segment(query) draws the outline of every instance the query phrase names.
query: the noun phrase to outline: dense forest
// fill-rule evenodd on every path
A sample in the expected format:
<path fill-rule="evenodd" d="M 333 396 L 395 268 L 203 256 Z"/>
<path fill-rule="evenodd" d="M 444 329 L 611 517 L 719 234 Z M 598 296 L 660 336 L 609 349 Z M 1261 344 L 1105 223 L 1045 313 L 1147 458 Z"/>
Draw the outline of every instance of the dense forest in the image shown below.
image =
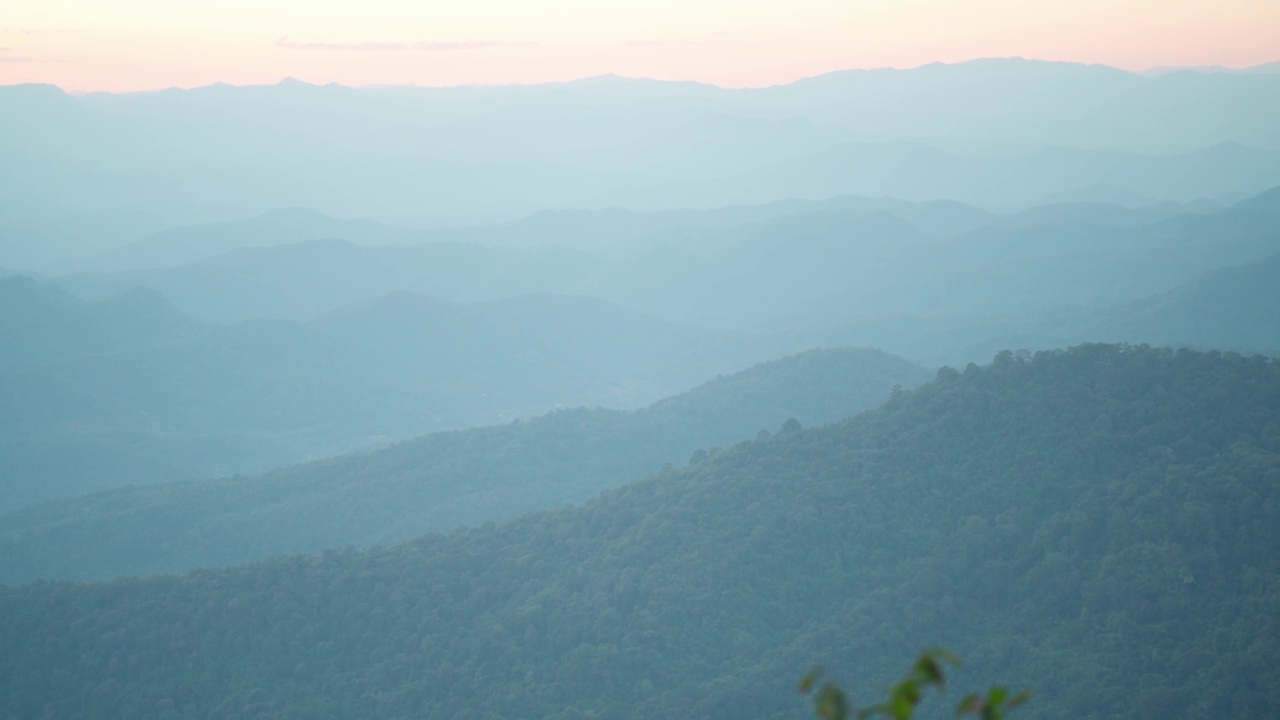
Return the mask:
<path fill-rule="evenodd" d="M 437 433 L 379 450 L 308 463 L 260 475 L 122 488 L 34 506 L 0 515 L 0 583 L 20 583 L 36 578 L 92 579 L 242 563 L 282 554 L 401 541 L 426 533 L 508 519 L 530 511 L 583 502 L 599 492 L 671 465 L 683 465 L 692 453 L 749 439 L 790 419 L 809 425 L 835 421 L 883 402 L 895 386 L 913 387 L 930 378 L 928 371 L 879 351 L 849 348 L 812 351 L 752 367 L 636 411 L 579 408 L 487 428 Z"/>
<path fill-rule="evenodd" d="M 1280 366 L 1268 358 L 1133 346 L 1087 345 L 1063 351 L 999 354 L 989 366 L 939 370 L 935 381 L 897 393 L 881 408 L 823 428 L 785 423 L 776 434 L 696 455 L 687 468 L 664 470 L 577 507 L 539 512 L 500 524 L 436 534 L 395 546 L 284 557 L 232 569 L 84 584 L 45 581 L 0 591 L 0 717 L 126 718 L 695 717 L 799 718 L 809 712 L 794 683 L 814 663 L 823 665 L 857 696 L 874 695 L 921 647 L 945 644 L 968 661 L 958 683 L 977 686 L 993 679 L 1036 688 L 1036 698 L 1018 714 L 1030 718 L 1269 718 L 1277 716 L 1280 587 Z"/>

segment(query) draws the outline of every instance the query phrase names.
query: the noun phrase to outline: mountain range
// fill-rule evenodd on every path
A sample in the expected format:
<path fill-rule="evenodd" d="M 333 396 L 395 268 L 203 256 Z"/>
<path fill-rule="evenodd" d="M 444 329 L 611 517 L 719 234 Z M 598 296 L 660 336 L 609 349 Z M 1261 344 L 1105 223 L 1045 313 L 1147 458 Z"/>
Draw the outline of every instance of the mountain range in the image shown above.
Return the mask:
<path fill-rule="evenodd" d="M 1174 73 L 1152 76 L 1104 67 L 1008 59 L 831 74 L 773 88 L 731 90 L 704 85 L 615 78 L 525 87 L 357 88 L 291 82 L 259 87 L 214 86 L 154 93 L 70 95 L 48 86 L 0 86 L 5 115 L 0 121 L 0 264 L 38 271 L 63 260 L 100 255 L 149 234 L 193 223 L 235 220 L 282 207 L 308 207 L 339 217 L 364 218 L 421 228 L 511 220 L 547 209 L 674 209 L 848 194 L 891 195 L 910 200 L 960 199 L 992 210 L 1033 204 L 1049 196 L 1104 184 L 1159 201 L 1234 198 L 1280 184 L 1274 117 L 1280 113 L 1280 75 L 1269 73 Z"/>
<path fill-rule="evenodd" d="M 942 370 L 933 383 L 894 395 L 883 408 L 817 429 L 786 428 L 607 492 L 583 506 L 535 513 L 513 521 L 367 550 L 334 550 L 225 569 L 100 583 L 42 582 L 0 590 L 0 713 L 16 716 L 339 718 L 457 717 L 634 718 L 665 716 L 799 718 L 807 712 L 794 682 L 816 662 L 843 681 L 855 697 L 868 697 L 906 665 L 911 647 L 942 642 L 967 660 L 958 682 L 1035 688 L 1027 717 L 1274 716 L 1277 579 L 1280 373 L 1269 358 L 1095 345 L 1035 354 L 1002 353 L 989 366 Z"/>
<path fill-rule="evenodd" d="M 153 292 L 137 291 L 113 300 L 85 303 L 50 285 L 20 277 L 0 279 L 2 331 L 10 340 L 0 352 L 0 422 L 7 450 L 0 456 L 7 482 L 0 486 L 0 509 L 122 484 L 231 475 L 383 444 L 434 430 L 490 424 L 578 405 L 635 408 L 766 358 L 765 350 L 741 339 L 647 317 L 586 297 L 532 295 L 485 303 L 455 304 L 403 292 L 342 308 L 309 322 L 258 320 L 227 326 L 206 325 L 184 318 Z"/>
<path fill-rule="evenodd" d="M 912 387 L 932 376 L 927 371 L 875 350 L 842 349 L 812 351 L 729 375 L 636 411 L 580 408 L 487 428 L 436 433 L 378 450 L 293 466 L 262 475 L 123 488 L 30 507 L 0 517 L 0 582 L 22 583 L 39 577 L 89 579 L 241 564 L 277 555 L 403 541 L 430 532 L 511 519 L 523 513 L 584 502 L 600 492 L 669 466 L 681 466 L 694 453 L 750 439 L 790 421 L 808 425 L 832 422 L 877 405 L 895 388 Z"/>

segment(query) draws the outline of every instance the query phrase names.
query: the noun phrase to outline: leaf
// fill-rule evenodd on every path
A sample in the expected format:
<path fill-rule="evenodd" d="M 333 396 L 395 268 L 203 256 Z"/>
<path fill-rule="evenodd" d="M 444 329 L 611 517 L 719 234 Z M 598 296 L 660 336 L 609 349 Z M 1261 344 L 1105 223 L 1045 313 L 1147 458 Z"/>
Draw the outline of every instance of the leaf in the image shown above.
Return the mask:
<path fill-rule="evenodd" d="M 927 682 L 940 686 L 944 686 L 945 682 L 942 670 L 938 662 L 931 655 L 924 655 L 919 661 L 917 665 L 918 670 Z"/>
<path fill-rule="evenodd" d="M 820 674 L 819 670 L 815 668 L 815 669 L 800 679 L 798 688 L 801 693 L 807 694 L 811 691 L 816 680 Z"/>
<path fill-rule="evenodd" d="M 981 698 L 975 694 L 970 694 L 963 698 L 956 708 L 956 715 L 976 714 L 982 711 L 983 703 Z"/>

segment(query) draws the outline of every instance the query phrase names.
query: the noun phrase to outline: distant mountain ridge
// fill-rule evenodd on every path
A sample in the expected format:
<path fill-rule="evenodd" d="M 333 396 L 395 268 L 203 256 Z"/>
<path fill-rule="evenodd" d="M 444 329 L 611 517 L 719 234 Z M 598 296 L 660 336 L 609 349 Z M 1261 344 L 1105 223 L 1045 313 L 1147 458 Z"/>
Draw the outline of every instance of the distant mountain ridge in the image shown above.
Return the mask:
<path fill-rule="evenodd" d="M 1153 343 L 1265 353 L 1280 358 L 1280 254 L 1244 264 L 1210 271 L 1193 282 L 1152 298 L 1132 303 L 1100 314 L 1092 333 L 1099 339 L 1123 338 Z"/>
<path fill-rule="evenodd" d="M 1022 206 L 1054 193 L 1105 183 L 1158 200 L 1183 201 L 1255 192 L 1280 183 L 1274 172 L 1280 141 L 1273 119 L 1280 114 L 1280 75 L 1262 73 L 1145 75 L 1100 67 L 1009 59 L 915 68 L 839 73 L 772 88 L 729 90 L 703 85 L 610 79 L 529 87 L 355 88 L 293 84 L 258 87 L 216 87 L 145 94 L 69 96 L 46 88 L 0 87 L 7 113 L 0 120 L 1 264 L 38 269 L 61 259 L 110 251 L 124 233 L 252 215 L 272 207 L 311 207 L 327 214 L 423 227 L 511 220 L 539 210 L 619 206 L 645 210 L 760 202 L 848 193 L 966 201 L 988 208 Z"/>
<path fill-rule="evenodd" d="M 1017 333 L 997 335 L 973 357 L 943 338 L 957 333 L 935 327 L 1022 317 L 1034 326 L 1038 317 L 1074 314 L 1075 319 L 1029 346 L 1041 348 L 1102 337 L 1076 333 L 1087 315 L 1168 292 L 1214 269 L 1255 261 L 1280 251 L 1274 190 L 1221 209 L 1166 203 L 1134 209 L 1098 203 L 1058 203 L 1001 215 L 950 202 L 913 203 L 889 199 L 841 197 L 820 201 L 645 214 L 623 211 L 543 213 L 513 224 L 436 233 L 432 242 L 393 246 L 364 246 L 333 240 L 244 249 L 169 270 L 61 276 L 53 281 L 85 297 L 106 297 L 139 283 L 163 294 L 185 312 L 206 321 L 229 323 L 263 317 L 308 321 L 351 303 L 366 302 L 391 291 L 412 291 L 450 302 L 490 301 L 540 293 L 594 297 L 668 320 L 760 336 L 775 356 L 821 345 L 871 345 L 926 363 L 967 362 L 1008 346 L 1024 346 Z M 899 344 L 910 333 L 934 337 L 933 350 L 920 355 L 916 339 Z M 861 323 L 864 335 L 835 329 Z"/>
<path fill-rule="evenodd" d="M 324 238 L 340 238 L 363 244 L 395 244 L 420 239 L 420 233 L 367 220 L 341 220 L 304 208 L 280 208 L 243 221 L 227 221 L 165 231 L 142 239 L 94 259 L 92 265 L 97 271 L 138 270 L 177 266 L 241 248 L 279 245 Z"/>

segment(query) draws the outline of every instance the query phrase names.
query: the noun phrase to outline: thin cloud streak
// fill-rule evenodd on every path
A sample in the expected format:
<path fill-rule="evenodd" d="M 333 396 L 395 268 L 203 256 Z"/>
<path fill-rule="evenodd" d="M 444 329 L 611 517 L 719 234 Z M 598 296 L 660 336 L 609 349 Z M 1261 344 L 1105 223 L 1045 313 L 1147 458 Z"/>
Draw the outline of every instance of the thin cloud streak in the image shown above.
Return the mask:
<path fill-rule="evenodd" d="M 441 51 L 474 50 L 509 47 L 527 47 L 536 46 L 540 43 L 529 41 L 501 41 L 479 40 L 470 40 L 466 41 L 447 41 L 417 42 L 411 48 L 420 51 Z"/>
<path fill-rule="evenodd" d="M 662 39 L 636 39 L 628 40 L 623 43 L 626 47 L 640 48 L 649 47 L 675 47 L 702 46 L 720 44 L 724 40 L 716 39 Z"/>
<path fill-rule="evenodd" d="M 295 50 L 333 51 L 375 52 L 397 52 L 407 50 L 409 46 L 405 43 L 395 42 L 368 42 L 348 43 L 326 42 L 304 42 L 300 43 L 291 41 L 288 36 L 282 36 L 274 42 L 276 48 Z"/>
<path fill-rule="evenodd" d="M 16 56 L 0 54 L 0 64 L 24 63 L 35 62 L 34 58 L 26 56 Z M 11 47 L 0 47 L 0 53 L 7 53 L 11 52 L 15 49 Z"/>
<path fill-rule="evenodd" d="M 281 49 L 338 52 L 362 52 L 447 51 L 478 50 L 509 47 L 523 47 L 536 46 L 537 42 L 523 41 L 473 40 L 459 41 L 422 41 L 413 43 L 395 42 L 295 42 L 290 40 L 288 36 L 282 36 L 275 41 L 274 46 Z"/>

